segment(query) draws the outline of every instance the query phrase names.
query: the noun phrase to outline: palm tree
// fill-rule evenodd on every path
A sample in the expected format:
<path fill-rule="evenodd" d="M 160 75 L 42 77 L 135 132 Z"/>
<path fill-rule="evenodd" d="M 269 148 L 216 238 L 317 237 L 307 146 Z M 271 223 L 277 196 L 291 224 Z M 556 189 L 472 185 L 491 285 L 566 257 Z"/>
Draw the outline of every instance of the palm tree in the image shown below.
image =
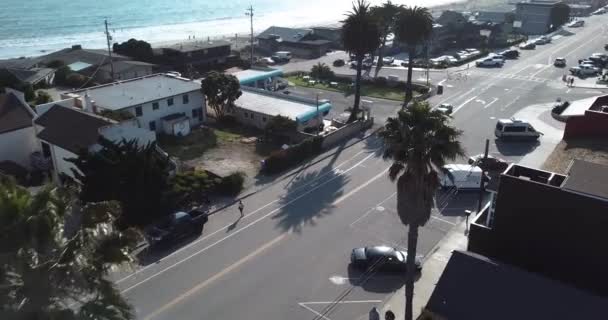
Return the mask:
<path fill-rule="evenodd" d="M 465 154 L 458 139 L 461 132 L 448 124 L 450 117 L 438 111 L 431 110 L 428 103 L 415 102 L 411 107 L 400 111 L 396 118 L 389 118 L 380 134 L 384 142 L 383 158 L 392 160 L 392 164 L 389 169 L 389 178 L 393 181 L 397 180 L 397 211 L 402 223 L 408 227 L 408 245 L 406 284 L 406 320 L 412 320 L 412 307 L 414 288 L 414 277 L 415 261 L 419 227 L 424 225 L 429 219 L 435 202 L 435 192 L 439 186 L 440 172 L 448 159 L 452 160 Z"/>
<path fill-rule="evenodd" d="M 360 99 L 360 88 L 362 64 L 365 55 L 373 52 L 380 46 L 380 32 L 370 13 L 369 3 L 365 0 L 358 0 L 353 5 L 352 11 L 348 13 L 346 18 L 343 22 L 342 31 L 342 39 L 344 47 L 350 54 L 354 54 L 356 63 L 355 100 L 349 120 L 351 122 L 358 118 Z"/>
<path fill-rule="evenodd" d="M 406 90 L 404 105 L 404 108 L 413 97 L 412 82 L 413 61 L 416 55 L 416 50 L 417 46 L 422 44 L 431 37 L 433 26 L 433 19 L 428 9 L 424 7 L 412 6 L 414 7 L 405 7 L 400 11 L 395 28 L 395 33 L 397 40 L 407 45 L 408 51 L 408 70 Z"/>
<path fill-rule="evenodd" d="M 386 0 L 388 1 L 380 6 L 375 6 L 370 9 L 372 15 L 377 24 L 381 34 L 381 45 L 378 51 L 378 61 L 374 77 L 377 77 L 383 65 L 384 52 L 388 35 L 393 31 L 396 21 L 397 16 L 401 7 L 393 4 L 390 0 Z"/>

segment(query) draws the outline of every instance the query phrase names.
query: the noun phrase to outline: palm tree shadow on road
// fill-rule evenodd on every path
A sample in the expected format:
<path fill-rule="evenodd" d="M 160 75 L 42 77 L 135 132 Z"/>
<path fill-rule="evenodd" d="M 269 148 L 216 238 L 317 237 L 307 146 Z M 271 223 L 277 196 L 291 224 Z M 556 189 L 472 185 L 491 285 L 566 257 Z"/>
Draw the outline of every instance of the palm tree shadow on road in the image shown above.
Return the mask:
<path fill-rule="evenodd" d="M 321 218 L 325 215 L 331 214 L 333 207 L 332 203 L 337 199 L 344 194 L 343 188 L 348 182 L 348 177 L 343 174 L 339 174 L 334 171 L 332 167 L 328 166 L 319 171 L 307 173 L 300 175 L 298 179 L 289 184 L 285 194 L 280 201 L 282 209 L 272 217 L 283 230 L 300 233 L 305 225 L 315 225 L 317 219 Z"/>

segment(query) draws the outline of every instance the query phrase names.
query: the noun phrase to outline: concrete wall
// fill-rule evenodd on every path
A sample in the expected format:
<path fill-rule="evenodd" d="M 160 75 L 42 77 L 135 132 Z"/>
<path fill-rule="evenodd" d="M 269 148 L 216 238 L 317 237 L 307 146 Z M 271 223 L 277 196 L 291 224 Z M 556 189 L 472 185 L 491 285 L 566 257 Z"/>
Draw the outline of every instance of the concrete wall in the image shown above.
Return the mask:
<path fill-rule="evenodd" d="M 126 80 L 144 76 L 154 74 L 152 66 L 142 65 L 134 65 L 134 66 L 121 72 L 115 72 L 115 80 Z M 110 70 L 100 69 L 97 77 L 100 81 L 105 82 L 112 80 Z"/>
<path fill-rule="evenodd" d="M 113 125 L 101 128 L 99 132 L 102 136 L 109 140 L 116 142 L 120 142 L 124 140 L 123 139 L 128 141 L 133 140 L 138 140 L 138 145 L 143 146 L 156 141 L 156 136 L 155 132 L 151 131 L 146 128 L 140 128 L 136 120 L 132 120 L 130 121 L 126 121 Z"/>
<path fill-rule="evenodd" d="M 552 6 L 529 3 L 518 3 L 516 7 L 516 21 L 521 21 L 522 25 L 520 30 L 523 34 L 534 35 L 546 34 L 549 30 L 550 23 L 550 14 Z"/>
<path fill-rule="evenodd" d="M 34 126 L 24 128 L 0 134 L 0 161 L 10 160 L 26 168 L 30 168 L 30 156 L 34 151 L 38 151 L 41 148 L 35 133 Z"/>
<path fill-rule="evenodd" d="M 150 122 L 154 121 L 156 124 L 156 133 L 162 133 L 162 124 L 159 118 L 176 113 L 183 113 L 189 118 L 191 127 L 196 126 L 205 121 L 206 117 L 206 113 L 205 100 L 203 94 L 199 90 L 188 92 L 188 103 L 183 104 L 183 95 L 172 96 L 146 103 L 141 105 L 142 111 L 142 116 L 136 116 L 136 105 L 125 109 L 123 109 L 135 116 L 141 128 L 150 129 Z M 202 110 L 204 119 L 200 122 L 198 118 L 193 118 L 192 110 L 196 109 Z M 169 98 L 173 98 L 173 105 L 169 106 L 168 101 Z M 158 103 L 158 109 L 155 111 L 153 107 L 154 103 Z"/>
<path fill-rule="evenodd" d="M 608 113 L 605 113 L 597 111 L 587 110 L 584 116 L 572 116 L 567 119 L 563 139 L 580 138 L 604 138 L 608 137 Z"/>
<path fill-rule="evenodd" d="M 322 147 L 325 149 L 329 148 L 335 145 L 340 142 L 353 137 L 357 135 L 362 131 L 369 128 L 373 125 L 373 118 L 364 121 L 360 120 L 344 126 L 337 130 L 325 136 L 323 140 Z"/>

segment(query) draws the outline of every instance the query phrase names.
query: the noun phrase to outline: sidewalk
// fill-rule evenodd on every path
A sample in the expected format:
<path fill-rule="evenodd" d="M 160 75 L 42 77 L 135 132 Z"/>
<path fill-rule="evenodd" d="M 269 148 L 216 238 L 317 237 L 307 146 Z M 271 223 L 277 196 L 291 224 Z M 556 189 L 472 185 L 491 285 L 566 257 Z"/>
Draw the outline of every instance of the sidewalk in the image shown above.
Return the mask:
<path fill-rule="evenodd" d="M 466 227 L 464 221 L 452 229 L 435 247 L 424 263 L 420 278 L 415 282 L 415 292 L 413 304 L 413 311 L 414 319 L 420 316 L 421 312 L 427 303 L 454 250 L 466 250 L 468 239 L 464 232 Z M 403 286 L 393 294 L 379 309 L 381 310 L 380 314 L 383 315 L 388 309 L 395 313 L 396 319 L 403 319 L 405 312 L 405 289 Z"/>

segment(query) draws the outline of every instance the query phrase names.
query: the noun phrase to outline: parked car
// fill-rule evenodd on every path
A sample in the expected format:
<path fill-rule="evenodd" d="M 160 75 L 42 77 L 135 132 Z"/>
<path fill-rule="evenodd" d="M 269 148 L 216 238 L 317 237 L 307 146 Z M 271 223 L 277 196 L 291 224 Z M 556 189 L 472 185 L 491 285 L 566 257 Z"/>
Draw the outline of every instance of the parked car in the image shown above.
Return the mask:
<path fill-rule="evenodd" d="M 259 60 L 260 62 L 268 65 L 272 65 L 276 64 L 275 60 L 273 58 L 269 57 L 264 57 Z"/>
<path fill-rule="evenodd" d="M 603 8 L 601 8 L 597 10 L 593 12 L 592 11 L 592 15 L 600 15 L 606 13 L 606 10 Z"/>
<path fill-rule="evenodd" d="M 495 130 L 495 135 L 498 139 L 505 140 L 536 140 L 543 134 L 540 132 L 535 130 L 533 126 L 527 121 L 513 118 L 509 119 L 499 119 L 496 125 Z"/>
<path fill-rule="evenodd" d="M 288 62 L 292 59 L 292 55 L 291 52 L 287 51 L 277 51 L 279 52 L 275 52 L 274 56 L 276 56 L 279 60 L 276 62 L 284 62 L 282 61 Z"/>
<path fill-rule="evenodd" d="M 171 244 L 187 237 L 199 234 L 202 232 L 204 224 L 208 221 L 208 212 L 202 209 L 195 209 L 188 212 L 179 211 L 172 214 L 167 218 L 159 223 L 147 228 L 145 233 L 149 244 L 152 247 Z"/>
<path fill-rule="evenodd" d="M 546 36 L 542 36 L 533 40 L 532 41 L 537 45 L 543 45 L 551 42 L 551 38 Z"/>
<path fill-rule="evenodd" d="M 577 76 L 590 76 L 595 75 L 599 73 L 600 69 L 592 65 L 588 64 L 582 64 L 577 67 L 573 67 L 569 69 L 570 73 Z"/>
<path fill-rule="evenodd" d="M 484 59 L 476 61 L 476 66 L 479 67 L 501 67 L 503 63 L 503 61 L 498 59 L 490 58 L 484 58 Z"/>
<path fill-rule="evenodd" d="M 488 154 L 487 158 L 484 158 L 484 154 L 478 154 L 468 158 L 468 164 L 474 166 L 480 167 L 485 173 L 487 171 L 492 172 L 501 173 L 505 171 L 509 165 L 507 161 L 489 154 Z"/>
<path fill-rule="evenodd" d="M 338 59 L 334 61 L 333 64 L 334 67 L 341 67 L 345 65 L 345 61 L 342 59 Z"/>
<path fill-rule="evenodd" d="M 436 109 L 437 110 L 447 115 L 450 115 L 453 111 L 453 106 L 450 104 L 444 103 L 437 106 Z"/>
<path fill-rule="evenodd" d="M 557 57 L 559 58 L 555 58 L 554 62 L 554 66 L 559 67 L 565 67 L 566 65 L 566 59 L 562 57 Z"/>
<path fill-rule="evenodd" d="M 482 170 L 478 167 L 467 164 L 448 164 L 443 167 L 444 170 L 449 173 L 442 175 L 440 182 L 441 188 L 453 188 L 455 187 L 460 190 L 473 189 L 479 189 L 482 179 L 483 174 Z"/>
<path fill-rule="evenodd" d="M 396 248 L 385 246 L 370 246 L 366 247 L 356 248 L 351 251 L 351 265 L 356 268 L 365 270 L 368 269 L 390 271 L 407 271 L 406 261 L 408 252 L 397 250 Z M 422 262 L 420 257 L 416 257 L 416 272 L 419 272 L 422 268 Z"/>
<path fill-rule="evenodd" d="M 390 57 L 384 57 L 383 60 L 383 64 L 387 65 L 391 65 L 395 60 L 395 59 L 396 58 L 388 56 Z"/>
<path fill-rule="evenodd" d="M 521 43 L 519 46 L 520 49 L 527 50 L 531 50 L 536 48 L 536 44 L 533 42 L 528 41 L 528 42 Z"/>
<path fill-rule="evenodd" d="M 584 26 L 584 20 L 576 20 L 566 25 L 571 28 L 575 28 Z"/>
<path fill-rule="evenodd" d="M 488 56 L 493 59 L 499 60 L 503 62 L 504 63 L 506 59 L 505 58 L 504 56 L 499 54 L 493 53 Z"/>
<path fill-rule="evenodd" d="M 498 53 L 508 59 L 515 59 L 519 57 L 519 51 L 515 49 L 508 49 Z"/>

